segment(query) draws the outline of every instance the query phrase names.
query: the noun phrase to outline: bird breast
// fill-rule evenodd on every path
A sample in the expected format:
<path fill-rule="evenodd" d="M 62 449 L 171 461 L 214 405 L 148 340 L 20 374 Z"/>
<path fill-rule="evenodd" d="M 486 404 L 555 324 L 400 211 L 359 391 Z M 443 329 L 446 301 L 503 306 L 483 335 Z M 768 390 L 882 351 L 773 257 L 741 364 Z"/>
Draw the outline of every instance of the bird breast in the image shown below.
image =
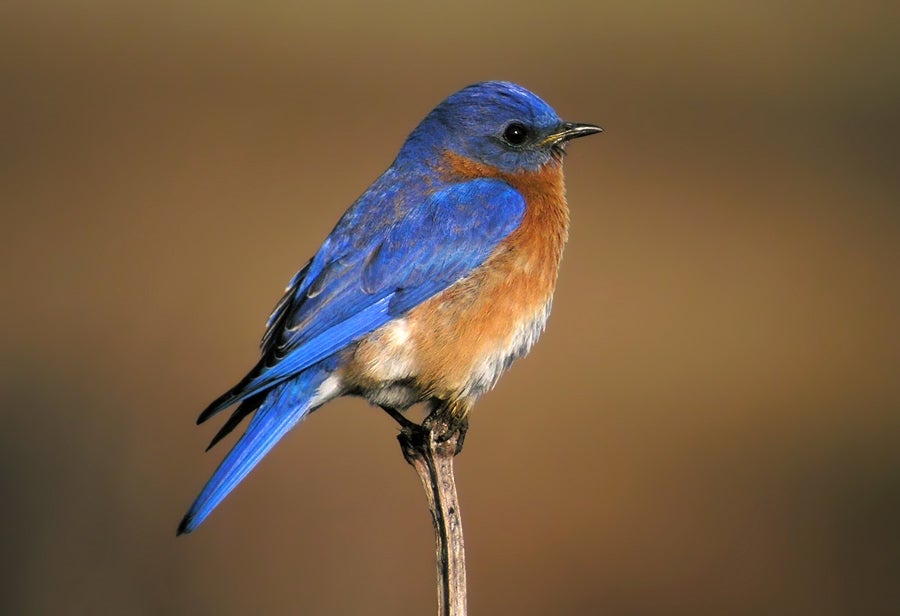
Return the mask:
<path fill-rule="evenodd" d="M 560 260 L 569 227 L 560 164 L 552 163 L 537 173 L 508 176 L 483 169 L 470 169 L 471 161 L 465 161 L 465 171 L 480 174 L 492 173 L 520 191 L 526 199 L 526 212 L 522 223 L 485 262 L 462 279 L 413 309 L 403 318 L 392 321 L 359 342 L 348 365 L 345 375 L 354 388 L 376 404 L 388 404 L 401 408 L 429 398 L 447 400 L 476 397 L 492 388 L 511 363 L 528 352 L 542 333 L 549 315 Z"/>

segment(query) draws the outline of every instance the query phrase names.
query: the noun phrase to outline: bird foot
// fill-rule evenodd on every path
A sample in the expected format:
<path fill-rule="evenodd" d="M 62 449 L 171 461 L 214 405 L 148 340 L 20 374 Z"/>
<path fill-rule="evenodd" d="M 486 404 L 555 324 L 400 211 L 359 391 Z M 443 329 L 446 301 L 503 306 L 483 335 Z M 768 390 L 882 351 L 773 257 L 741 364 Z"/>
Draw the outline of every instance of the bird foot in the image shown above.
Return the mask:
<path fill-rule="evenodd" d="M 434 415 L 429 415 L 422 424 L 434 433 L 436 442 L 444 443 L 455 439 L 455 450 L 454 455 L 460 455 L 469 427 L 469 423 L 467 415 L 460 418 L 451 417 L 449 421 L 443 418 L 440 419 L 434 418 Z"/>
<path fill-rule="evenodd" d="M 409 455 L 423 452 L 425 448 L 431 446 L 442 449 L 449 446 L 453 451 L 452 455 L 455 456 L 461 453 L 469 425 L 467 416 L 458 420 L 454 418 L 438 417 L 433 414 L 428 416 L 421 424 L 413 422 L 396 409 L 385 406 L 380 407 L 391 416 L 400 425 L 401 430 L 398 436 L 408 462 L 412 463 Z"/>

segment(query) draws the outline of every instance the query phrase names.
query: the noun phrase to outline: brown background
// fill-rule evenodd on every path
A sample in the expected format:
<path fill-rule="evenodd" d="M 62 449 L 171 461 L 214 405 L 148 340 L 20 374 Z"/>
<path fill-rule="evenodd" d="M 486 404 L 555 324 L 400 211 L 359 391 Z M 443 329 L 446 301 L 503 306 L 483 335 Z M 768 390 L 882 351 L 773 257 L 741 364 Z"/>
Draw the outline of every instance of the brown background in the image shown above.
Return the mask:
<path fill-rule="evenodd" d="M 195 535 L 175 540 L 175 524 L 225 451 L 201 452 L 217 425 L 193 426 L 196 414 L 255 361 L 263 321 L 292 273 L 310 256 L 348 204 L 389 164 L 406 134 L 434 104 L 468 82 L 498 78 L 518 81 L 548 100 L 564 118 L 603 124 L 606 134 L 573 144 L 566 163 L 573 230 L 547 335 L 478 406 L 458 474 L 469 550 L 470 606 L 474 614 L 877 614 L 900 606 L 900 401 L 898 311 L 900 47 L 896 3 L 600 3 L 596 2 L 359 6 L 332 3 L 96 2 L 4 3 L 0 9 L 2 252 L 0 602 L 9 614 L 428 614 L 434 611 L 431 530 L 416 476 L 402 461 L 390 419 L 357 399 L 336 402 L 291 434 Z"/>

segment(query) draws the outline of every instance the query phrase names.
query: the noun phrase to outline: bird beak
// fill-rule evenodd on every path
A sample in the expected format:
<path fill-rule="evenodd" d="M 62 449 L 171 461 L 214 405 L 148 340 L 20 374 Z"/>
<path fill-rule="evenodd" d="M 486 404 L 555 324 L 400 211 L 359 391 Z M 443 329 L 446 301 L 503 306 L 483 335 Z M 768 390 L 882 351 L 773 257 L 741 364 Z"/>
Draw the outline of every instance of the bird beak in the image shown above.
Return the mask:
<path fill-rule="evenodd" d="M 603 128 L 590 124 L 582 123 L 562 122 L 555 132 L 549 135 L 539 145 L 558 144 L 577 138 L 603 132 Z"/>

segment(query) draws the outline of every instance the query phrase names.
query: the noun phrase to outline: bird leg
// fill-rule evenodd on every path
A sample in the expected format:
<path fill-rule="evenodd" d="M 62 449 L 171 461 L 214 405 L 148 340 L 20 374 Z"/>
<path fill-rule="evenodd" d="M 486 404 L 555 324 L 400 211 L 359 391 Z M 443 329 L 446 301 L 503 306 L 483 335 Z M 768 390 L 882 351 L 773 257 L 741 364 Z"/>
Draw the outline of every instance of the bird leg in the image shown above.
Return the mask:
<path fill-rule="evenodd" d="M 381 404 L 382 409 L 400 425 L 402 431 L 407 431 L 410 435 L 424 431 L 430 431 L 435 434 L 436 441 L 443 443 L 455 437 L 456 447 L 454 455 L 459 455 L 462 450 L 469 427 L 468 414 L 459 417 L 442 413 L 432 412 L 420 425 L 407 418 L 402 412 L 395 408 Z"/>
<path fill-rule="evenodd" d="M 381 408 L 400 425 L 403 430 L 415 431 L 423 427 L 417 424 L 406 417 L 402 412 L 395 408 L 384 405 L 380 405 Z"/>

